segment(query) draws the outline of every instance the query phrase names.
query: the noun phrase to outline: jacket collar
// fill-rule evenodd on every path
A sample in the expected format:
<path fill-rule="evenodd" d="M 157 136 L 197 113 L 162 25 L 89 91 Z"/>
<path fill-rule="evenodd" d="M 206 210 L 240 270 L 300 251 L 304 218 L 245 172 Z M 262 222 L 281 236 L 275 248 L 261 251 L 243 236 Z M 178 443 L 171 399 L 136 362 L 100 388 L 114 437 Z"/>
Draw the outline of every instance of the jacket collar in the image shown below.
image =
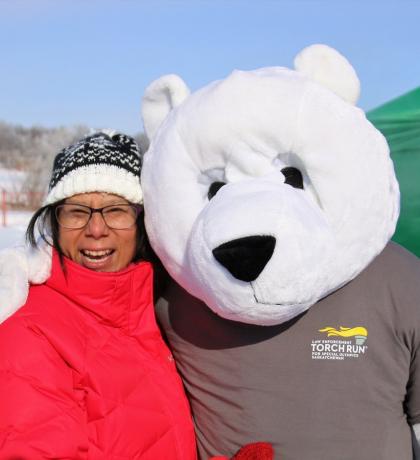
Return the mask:
<path fill-rule="evenodd" d="M 57 251 L 53 250 L 51 277 L 46 281 L 46 285 L 58 292 L 80 307 L 89 311 L 101 321 L 111 326 L 122 328 L 129 332 L 134 332 L 146 310 L 153 311 L 153 271 L 150 262 L 141 262 L 131 265 L 122 271 L 110 273 L 96 272 L 77 264 L 69 259 L 64 258 L 64 271 L 61 265 Z"/>

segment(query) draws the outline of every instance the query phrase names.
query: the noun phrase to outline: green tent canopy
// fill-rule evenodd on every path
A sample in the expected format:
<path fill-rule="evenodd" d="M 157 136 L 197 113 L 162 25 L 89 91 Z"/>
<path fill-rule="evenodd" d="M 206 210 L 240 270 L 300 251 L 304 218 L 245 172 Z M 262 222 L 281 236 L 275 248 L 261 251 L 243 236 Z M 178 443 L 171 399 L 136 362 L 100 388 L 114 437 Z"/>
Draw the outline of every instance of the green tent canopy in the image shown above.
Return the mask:
<path fill-rule="evenodd" d="M 420 257 L 420 87 L 367 113 L 368 118 L 385 136 L 389 144 L 401 192 L 401 213 L 393 240 L 401 244 Z"/>

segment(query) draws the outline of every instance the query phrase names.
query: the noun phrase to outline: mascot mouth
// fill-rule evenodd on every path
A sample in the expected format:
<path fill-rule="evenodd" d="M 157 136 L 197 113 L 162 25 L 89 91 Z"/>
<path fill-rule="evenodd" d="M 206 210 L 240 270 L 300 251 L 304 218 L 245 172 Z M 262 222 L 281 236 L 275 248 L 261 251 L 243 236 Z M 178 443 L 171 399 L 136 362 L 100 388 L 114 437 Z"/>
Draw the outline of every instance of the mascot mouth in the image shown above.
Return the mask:
<path fill-rule="evenodd" d="M 300 308 L 305 306 L 307 302 L 299 303 L 269 302 L 263 301 L 258 299 L 252 283 L 257 280 L 259 276 L 273 255 L 276 244 L 276 238 L 271 235 L 253 235 L 236 239 L 226 242 L 215 248 L 212 252 L 216 260 L 236 279 L 250 284 L 253 291 L 253 296 L 256 304 L 274 307 L 290 308 L 295 307 Z"/>
<path fill-rule="evenodd" d="M 254 291 L 253 292 L 253 296 L 256 304 L 260 305 L 264 305 L 268 306 L 277 307 L 277 306 L 286 308 L 291 307 L 303 307 L 307 305 L 307 302 L 284 303 L 270 302 L 260 301 L 257 297 Z"/>

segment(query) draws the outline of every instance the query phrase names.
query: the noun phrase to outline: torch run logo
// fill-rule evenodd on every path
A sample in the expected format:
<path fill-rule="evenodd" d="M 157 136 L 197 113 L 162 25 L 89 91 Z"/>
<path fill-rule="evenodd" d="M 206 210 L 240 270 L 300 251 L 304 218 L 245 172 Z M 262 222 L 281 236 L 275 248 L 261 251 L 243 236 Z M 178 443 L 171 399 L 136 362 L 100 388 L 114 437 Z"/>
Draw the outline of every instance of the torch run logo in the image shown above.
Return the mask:
<path fill-rule="evenodd" d="M 340 326 L 338 330 L 332 327 L 325 327 L 317 331 L 322 334 L 324 338 L 314 339 L 311 343 L 311 347 L 312 359 L 321 360 L 341 360 L 358 358 L 366 353 L 368 346 L 365 344 L 369 333 L 365 327 L 359 326 L 351 328 Z"/>

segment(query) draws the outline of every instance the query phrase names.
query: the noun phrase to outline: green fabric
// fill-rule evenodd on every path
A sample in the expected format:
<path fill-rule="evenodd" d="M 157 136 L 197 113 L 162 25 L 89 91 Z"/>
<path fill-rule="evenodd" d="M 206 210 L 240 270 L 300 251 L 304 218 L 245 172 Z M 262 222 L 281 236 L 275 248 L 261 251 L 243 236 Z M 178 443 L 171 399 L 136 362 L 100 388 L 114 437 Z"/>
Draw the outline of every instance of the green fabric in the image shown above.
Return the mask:
<path fill-rule="evenodd" d="M 368 118 L 385 136 L 389 144 L 401 192 L 401 213 L 393 240 L 401 244 L 420 257 L 420 87 L 367 113 Z"/>

